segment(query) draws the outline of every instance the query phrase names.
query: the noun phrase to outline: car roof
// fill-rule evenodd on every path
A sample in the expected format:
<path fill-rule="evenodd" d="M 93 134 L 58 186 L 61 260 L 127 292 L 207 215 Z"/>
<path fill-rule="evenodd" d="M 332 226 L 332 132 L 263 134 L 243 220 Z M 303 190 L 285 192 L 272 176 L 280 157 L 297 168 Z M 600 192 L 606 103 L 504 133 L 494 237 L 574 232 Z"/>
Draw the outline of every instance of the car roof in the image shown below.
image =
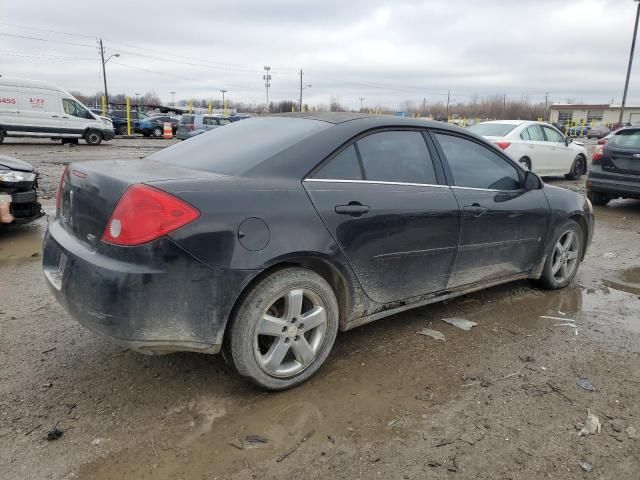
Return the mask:
<path fill-rule="evenodd" d="M 528 120 L 492 120 L 490 121 L 480 122 L 483 124 L 504 124 L 515 125 L 519 125 L 527 123 L 541 123 Z"/>

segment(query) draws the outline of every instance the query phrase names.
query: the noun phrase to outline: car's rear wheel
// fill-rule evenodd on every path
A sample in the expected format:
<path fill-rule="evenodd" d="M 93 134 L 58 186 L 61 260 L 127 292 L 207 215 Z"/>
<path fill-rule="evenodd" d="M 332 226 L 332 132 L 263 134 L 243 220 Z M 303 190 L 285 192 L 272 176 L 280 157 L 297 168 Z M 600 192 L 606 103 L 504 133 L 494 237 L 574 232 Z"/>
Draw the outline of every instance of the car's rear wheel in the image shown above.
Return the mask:
<path fill-rule="evenodd" d="M 247 377 L 263 388 L 271 390 L 283 390 L 300 384 L 316 373 L 329 354 L 338 332 L 339 312 L 335 294 L 328 283 L 319 275 L 309 270 L 295 267 L 279 270 L 266 277 L 250 290 L 235 313 L 230 330 L 230 354 L 236 368 L 240 374 Z"/>
<path fill-rule="evenodd" d="M 543 287 L 551 289 L 557 289 L 565 287 L 572 281 L 576 274 L 584 251 L 584 233 L 578 223 L 572 220 L 568 220 L 558 229 L 549 249 L 541 277 L 540 282 Z"/>
<path fill-rule="evenodd" d="M 528 157 L 524 157 L 520 159 L 519 162 L 525 169 L 531 171 L 532 166 L 531 165 L 531 161 Z"/>
<path fill-rule="evenodd" d="M 102 140 L 102 136 L 100 132 L 95 130 L 90 130 L 85 133 L 84 138 L 87 144 L 92 145 L 98 145 L 100 144 Z"/>
<path fill-rule="evenodd" d="M 586 171 L 586 159 L 582 155 L 578 155 L 575 159 L 572 166 L 571 171 L 566 175 L 565 175 L 567 179 L 572 180 L 576 180 L 580 178 Z"/>
<path fill-rule="evenodd" d="M 163 136 L 163 129 L 159 127 L 155 127 L 152 132 L 152 136 L 157 138 Z"/>
<path fill-rule="evenodd" d="M 3 130 L 1 128 L 0 131 L 0 144 L 2 144 L 4 142 L 5 134 Z"/>
<path fill-rule="evenodd" d="M 589 190 L 587 192 L 587 198 L 595 205 L 600 206 L 604 206 L 612 199 L 604 193 Z"/>
<path fill-rule="evenodd" d="M 128 134 L 128 130 L 126 125 L 120 125 L 117 130 L 117 133 L 120 135 L 126 135 Z"/>

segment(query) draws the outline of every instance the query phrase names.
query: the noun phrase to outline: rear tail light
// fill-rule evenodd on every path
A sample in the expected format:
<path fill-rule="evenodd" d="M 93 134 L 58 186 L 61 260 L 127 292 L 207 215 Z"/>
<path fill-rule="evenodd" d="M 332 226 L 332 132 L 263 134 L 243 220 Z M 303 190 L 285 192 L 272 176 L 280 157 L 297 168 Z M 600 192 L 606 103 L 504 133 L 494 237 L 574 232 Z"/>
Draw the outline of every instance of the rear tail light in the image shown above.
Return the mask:
<path fill-rule="evenodd" d="M 604 146 L 603 144 L 597 144 L 594 151 L 592 155 L 592 164 L 597 165 L 599 165 L 602 158 L 603 158 L 603 154 Z"/>
<path fill-rule="evenodd" d="M 500 149 L 505 150 L 509 147 L 511 143 L 506 141 L 500 141 L 502 142 L 497 142 L 495 143 Z"/>
<path fill-rule="evenodd" d="M 149 242 L 186 225 L 199 217 L 200 212 L 192 206 L 172 195 L 152 187 L 140 184 L 136 184 L 130 187 L 120 199 L 109 220 L 102 237 L 102 241 L 116 245 L 129 246 L 139 245 Z"/>
<path fill-rule="evenodd" d="M 189 129 L 190 131 L 194 131 L 195 129 L 195 124 L 189 124 Z"/>
<path fill-rule="evenodd" d="M 68 169 L 68 165 L 66 165 L 60 180 L 56 193 L 56 210 L 59 210 L 61 208 L 62 200 L 62 191 L 63 191 L 67 173 Z"/>

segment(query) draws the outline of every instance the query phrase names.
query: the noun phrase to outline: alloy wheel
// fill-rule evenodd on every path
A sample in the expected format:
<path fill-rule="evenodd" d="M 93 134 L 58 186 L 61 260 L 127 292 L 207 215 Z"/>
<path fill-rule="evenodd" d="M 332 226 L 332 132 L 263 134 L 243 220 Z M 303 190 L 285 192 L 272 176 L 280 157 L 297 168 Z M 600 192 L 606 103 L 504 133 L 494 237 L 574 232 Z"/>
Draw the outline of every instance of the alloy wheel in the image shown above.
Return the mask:
<path fill-rule="evenodd" d="M 263 313 L 256 326 L 253 340 L 255 357 L 258 364 L 263 371 L 269 375 L 276 377 L 285 378 L 293 376 L 301 372 L 313 362 L 322 347 L 327 331 L 327 311 L 322 299 L 314 292 L 305 288 L 290 289 L 272 301 L 270 305 Z"/>
<path fill-rule="evenodd" d="M 554 247 L 552 262 L 552 274 L 555 281 L 559 283 L 563 283 L 569 280 L 575 272 L 578 265 L 578 259 L 580 246 L 578 237 L 573 230 L 568 230 L 561 236 Z"/>

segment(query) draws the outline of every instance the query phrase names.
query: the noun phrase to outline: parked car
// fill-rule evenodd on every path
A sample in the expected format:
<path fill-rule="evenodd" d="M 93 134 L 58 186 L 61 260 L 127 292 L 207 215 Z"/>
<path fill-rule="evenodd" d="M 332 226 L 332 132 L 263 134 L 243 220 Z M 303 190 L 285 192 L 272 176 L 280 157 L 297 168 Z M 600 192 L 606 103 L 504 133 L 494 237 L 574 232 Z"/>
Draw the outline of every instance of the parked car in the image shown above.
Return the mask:
<path fill-rule="evenodd" d="M 591 125 L 575 125 L 567 128 L 566 131 L 567 136 L 574 137 L 583 137 L 588 136 L 591 129 Z"/>
<path fill-rule="evenodd" d="M 617 131 L 606 143 L 597 145 L 592 157 L 592 163 L 587 180 L 587 195 L 593 204 L 600 205 L 606 205 L 611 199 L 620 198 L 633 198 L 640 199 L 640 127 L 627 127 Z"/>
<path fill-rule="evenodd" d="M 235 122 L 240 120 L 244 120 L 250 118 L 252 118 L 251 115 L 242 113 L 237 113 L 232 115 L 231 115 L 228 117 L 231 122 Z"/>
<path fill-rule="evenodd" d="M 587 171 L 587 155 L 583 144 L 565 136 L 550 124 L 539 122 L 515 120 L 500 120 L 480 123 L 469 128 L 473 132 L 484 137 L 498 146 L 527 169 L 542 175 L 555 175 L 562 174 L 571 179 L 578 179 Z"/>
<path fill-rule="evenodd" d="M 37 191 L 37 174 L 32 165 L 26 162 L 12 157 L 0 155 L 0 224 L 14 223 L 18 224 L 27 223 L 42 217 L 44 213 L 38 200 Z"/>
<path fill-rule="evenodd" d="M 596 124 L 595 126 L 590 128 L 586 135 L 588 139 L 595 138 L 599 139 L 604 137 L 609 134 L 611 130 L 604 124 Z"/>
<path fill-rule="evenodd" d="M 180 118 L 176 116 L 161 114 L 159 115 L 154 115 L 150 117 L 152 119 L 161 123 L 164 125 L 164 123 L 172 123 L 172 133 L 175 137 L 179 124 Z"/>
<path fill-rule="evenodd" d="M 227 117 L 217 115 L 199 114 L 183 114 L 180 118 L 180 122 L 177 131 L 176 136 L 178 139 L 185 140 L 225 125 L 232 123 L 230 119 Z"/>
<path fill-rule="evenodd" d="M 147 114 L 134 110 L 129 112 L 129 119 L 131 127 L 131 133 L 137 133 L 144 134 L 148 136 L 153 134 L 153 128 L 157 127 L 160 123 L 148 122 L 144 123 L 149 117 Z M 116 133 L 120 135 L 128 135 L 127 122 L 127 114 L 126 110 L 112 110 L 110 113 Z"/>
<path fill-rule="evenodd" d="M 537 279 L 544 288 L 562 288 L 571 282 L 590 242 L 594 223 L 591 205 L 581 193 L 547 185 L 492 144 L 464 130 L 438 122 L 409 118 L 342 113 L 313 113 L 305 117 L 288 115 L 251 118 L 161 150 L 141 160 L 81 162 L 68 165 L 60 183 L 56 216 L 50 221 L 44 242 L 43 267 L 51 292 L 73 317 L 88 328 L 124 346 L 150 354 L 186 350 L 217 354 L 223 347 L 238 371 L 264 388 L 277 390 L 299 385 L 315 373 L 327 358 L 337 333 L 392 314 L 517 279 Z"/>
<path fill-rule="evenodd" d="M 91 145 L 98 145 L 103 140 L 110 140 L 114 138 L 113 126 L 109 120 L 97 117 L 84 105 L 65 90 L 53 84 L 46 82 L 11 78 L 0 76 L 0 144 L 7 137 L 33 137 L 59 139 L 76 142 L 81 138 Z"/>

